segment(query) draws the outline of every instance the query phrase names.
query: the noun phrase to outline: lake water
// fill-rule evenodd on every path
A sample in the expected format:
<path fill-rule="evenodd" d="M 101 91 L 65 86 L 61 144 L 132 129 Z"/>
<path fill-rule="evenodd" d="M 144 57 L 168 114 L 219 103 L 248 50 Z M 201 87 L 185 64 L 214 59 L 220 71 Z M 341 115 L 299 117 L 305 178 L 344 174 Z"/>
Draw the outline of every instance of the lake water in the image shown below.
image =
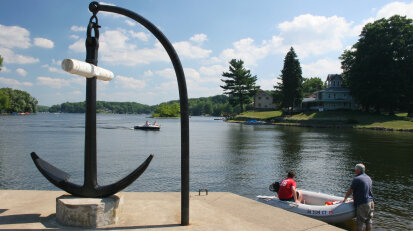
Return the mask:
<path fill-rule="evenodd" d="M 373 180 L 376 201 L 374 223 L 377 230 L 413 230 L 413 133 L 336 129 L 315 129 L 292 127 L 280 127 L 268 125 L 253 125 L 233 124 L 214 120 L 210 117 L 191 117 L 190 122 L 190 136 L 191 190 L 196 191 L 200 188 L 206 188 L 212 191 L 229 191 L 253 199 L 258 195 L 269 195 L 268 185 L 274 181 L 282 179 L 291 168 L 296 171 L 296 180 L 299 188 L 343 196 L 347 190 L 353 177 L 355 164 L 360 162 L 365 163 L 368 174 Z M 28 189 L 57 190 L 36 169 L 29 155 L 33 150 L 43 159 L 71 174 L 71 182 L 83 184 L 84 132 L 84 114 L 39 114 L 26 116 L 0 116 L 0 189 Z M 148 118 L 143 115 L 111 115 L 99 114 L 97 118 L 98 150 L 98 180 L 101 185 L 109 184 L 120 179 L 140 165 L 149 154 L 153 153 L 155 157 L 147 170 L 139 179 L 126 189 L 126 191 L 180 191 L 180 121 L 176 119 L 159 119 L 161 131 L 146 131 L 130 129 L 135 125 L 143 124 Z M 354 229 L 354 222 L 338 225 L 348 229 Z"/>

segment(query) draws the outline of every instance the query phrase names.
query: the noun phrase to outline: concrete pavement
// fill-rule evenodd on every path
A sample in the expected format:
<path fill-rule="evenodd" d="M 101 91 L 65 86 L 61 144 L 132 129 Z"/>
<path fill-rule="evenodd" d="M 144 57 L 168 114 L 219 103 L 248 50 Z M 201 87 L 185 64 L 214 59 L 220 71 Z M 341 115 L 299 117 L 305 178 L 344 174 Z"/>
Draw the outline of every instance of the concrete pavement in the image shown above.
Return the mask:
<path fill-rule="evenodd" d="M 235 194 L 224 192 L 209 192 L 208 196 L 191 193 L 190 204 L 190 226 L 180 226 L 180 193 L 176 192 L 120 192 L 124 200 L 120 218 L 117 224 L 97 229 L 104 230 L 287 230 L 300 230 L 323 231 L 341 230 L 341 229 L 313 219 L 261 203 Z M 62 226 L 56 223 L 55 215 L 56 198 L 65 193 L 61 191 L 10 190 L 0 190 L 0 229 L 29 229 L 33 230 L 54 229 L 77 229 Z"/>

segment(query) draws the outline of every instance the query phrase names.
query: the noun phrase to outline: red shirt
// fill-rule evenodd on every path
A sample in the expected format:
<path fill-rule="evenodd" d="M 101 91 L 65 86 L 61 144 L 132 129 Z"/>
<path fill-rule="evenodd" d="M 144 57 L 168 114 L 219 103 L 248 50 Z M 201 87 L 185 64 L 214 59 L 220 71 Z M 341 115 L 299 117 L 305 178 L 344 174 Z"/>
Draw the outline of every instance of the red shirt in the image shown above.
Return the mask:
<path fill-rule="evenodd" d="M 293 197 L 293 192 L 292 187 L 293 185 L 296 189 L 296 183 L 292 178 L 289 178 L 285 179 L 281 182 L 278 194 L 278 197 L 281 199 L 289 199 Z"/>

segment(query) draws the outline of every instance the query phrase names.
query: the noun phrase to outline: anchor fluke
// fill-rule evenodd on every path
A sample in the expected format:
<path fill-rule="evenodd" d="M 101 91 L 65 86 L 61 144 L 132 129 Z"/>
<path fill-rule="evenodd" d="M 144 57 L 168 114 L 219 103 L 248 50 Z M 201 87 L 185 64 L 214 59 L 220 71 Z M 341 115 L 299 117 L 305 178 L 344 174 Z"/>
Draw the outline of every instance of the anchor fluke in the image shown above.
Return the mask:
<path fill-rule="evenodd" d="M 47 162 L 47 161 L 42 160 L 35 152 L 31 152 L 31 156 L 36 166 L 43 176 L 53 184 L 59 188 L 75 196 L 86 197 L 106 197 L 114 194 L 122 190 L 128 186 L 136 180 L 147 168 L 152 160 L 154 155 L 152 154 L 136 169 L 128 175 L 115 183 L 106 186 L 92 185 L 85 184 L 82 186 L 69 182 L 70 175 Z"/>
<path fill-rule="evenodd" d="M 64 182 L 68 180 L 71 176 L 69 174 L 59 169 L 47 162 L 43 160 L 34 152 L 33 153 L 32 151 L 31 156 L 36 166 L 41 173 L 51 182 L 56 185 L 60 185 Z"/>

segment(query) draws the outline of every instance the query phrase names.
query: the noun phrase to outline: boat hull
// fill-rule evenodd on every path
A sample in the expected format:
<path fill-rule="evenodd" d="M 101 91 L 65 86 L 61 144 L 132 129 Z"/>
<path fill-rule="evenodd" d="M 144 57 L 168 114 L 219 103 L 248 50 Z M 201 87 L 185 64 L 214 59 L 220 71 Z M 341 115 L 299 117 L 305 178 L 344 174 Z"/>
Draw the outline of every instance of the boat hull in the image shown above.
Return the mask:
<path fill-rule="evenodd" d="M 158 125 L 157 127 L 153 126 L 135 126 L 134 129 L 147 130 L 160 130 L 160 128 Z"/>
<path fill-rule="evenodd" d="M 258 201 L 299 214 L 323 221 L 331 224 L 340 223 L 344 222 L 351 219 L 356 216 L 356 211 L 353 202 L 349 202 L 326 206 L 324 203 L 328 201 L 342 201 L 344 198 L 321 193 L 318 193 L 304 190 L 300 190 L 303 195 L 303 203 L 300 204 L 298 203 L 287 201 L 283 201 L 279 200 L 277 196 L 257 196 Z"/>

